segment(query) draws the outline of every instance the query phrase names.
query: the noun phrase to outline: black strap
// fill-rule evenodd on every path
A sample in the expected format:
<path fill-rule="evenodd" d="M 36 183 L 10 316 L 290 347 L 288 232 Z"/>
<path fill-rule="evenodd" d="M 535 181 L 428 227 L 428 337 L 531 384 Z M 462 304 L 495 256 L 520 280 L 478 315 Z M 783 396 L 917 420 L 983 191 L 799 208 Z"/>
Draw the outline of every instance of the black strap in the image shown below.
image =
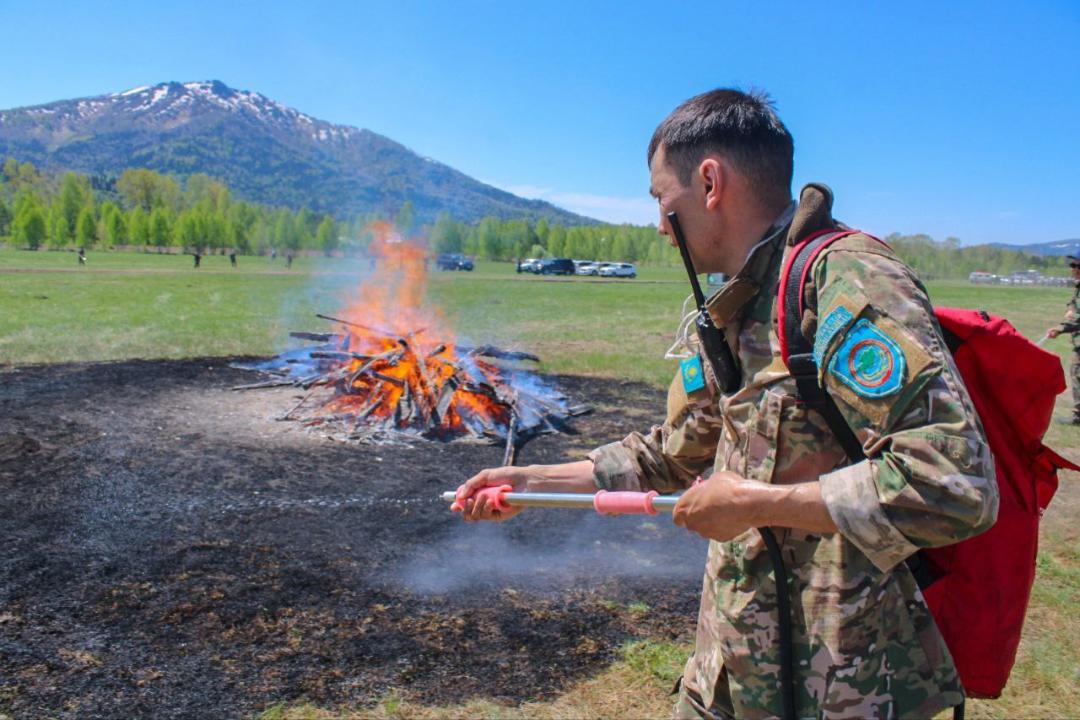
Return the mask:
<path fill-rule="evenodd" d="M 767 550 L 773 569 L 776 586 L 780 664 L 780 675 L 782 716 L 783 720 L 797 720 L 798 716 L 794 686 L 794 662 L 792 617 L 786 569 L 782 557 L 780 546 L 770 527 L 758 528 Z"/>
<path fill-rule="evenodd" d="M 783 330 L 789 351 L 788 368 L 796 383 L 799 400 L 820 412 L 852 464 L 864 460 L 866 456 L 862 445 L 842 414 L 831 395 L 819 384 L 817 364 L 813 355 L 811 341 L 804 337 L 801 328 L 800 302 L 802 290 L 801 280 L 807 263 L 814 257 L 818 248 L 831 242 L 840 232 L 822 234 L 801 247 L 791 262 L 784 297 L 784 325 Z M 919 587 L 925 591 L 937 578 L 940 573 L 920 552 L 908 557 L 906 562 Z M 957 335 L 942 328 L 950 352 L 955 353 L 962 341 Z"/>
<path fill-rule="evenodd" d="M 831 242 L 841 231 L 824 234 L 801 246 L 790 264 L 784 299 L 784 325 L 782 329 L 789 352 L 788 368 L 796 382 L 799 400 L 821 413 L 832 432 L 853 464 L 866 458 L 861 444 L 829 394 L 818 382 L 818 370 L 810 341 L 802 334 L 800 306 L 802 287 L 801 281 L 806 265 L 819 248 Z"/>

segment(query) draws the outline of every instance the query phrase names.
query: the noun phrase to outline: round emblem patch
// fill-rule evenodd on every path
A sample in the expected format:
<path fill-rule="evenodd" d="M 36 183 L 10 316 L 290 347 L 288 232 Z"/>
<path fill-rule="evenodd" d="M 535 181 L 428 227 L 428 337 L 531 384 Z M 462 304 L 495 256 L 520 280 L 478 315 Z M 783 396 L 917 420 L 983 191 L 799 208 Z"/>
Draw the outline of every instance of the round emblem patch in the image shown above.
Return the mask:
<path fill-rule="evenodd" d="M 849 370 L 853 378 L 862 385 L 868 388 L 876 388 L 886 383 L 893 374 L 895 365 L 889 348 L 883 343 L 875 339 L 868 339 L 857 342 L 851 350 L 848 358 Z"/>
<path fill-rule="evenodd" d="M 829 371 L 859 395 L 866 397 L 883 397 L 897 392 L 902 386 L 906 360 L 899 345 L 866 319 L 861 319 L 848 331 L 829 364 Z"/>

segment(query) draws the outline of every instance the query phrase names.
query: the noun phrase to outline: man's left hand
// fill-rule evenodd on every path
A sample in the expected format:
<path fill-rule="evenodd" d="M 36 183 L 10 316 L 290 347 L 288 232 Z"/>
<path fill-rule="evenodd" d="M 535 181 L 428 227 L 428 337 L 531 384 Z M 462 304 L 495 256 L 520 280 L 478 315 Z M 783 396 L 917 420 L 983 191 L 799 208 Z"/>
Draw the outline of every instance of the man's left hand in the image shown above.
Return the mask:
<path fill-rule="evenodd" d="M 755 518 L 756 504 L 753 500 L 755 485 L 736 473 L 724 471 L 714 473 L 707 481 L 696 483 L 681 496 L 673 511 L 673 519 L 675 523 L 706 538 L 723 542 L 730 540 L 756 525 Z"/>

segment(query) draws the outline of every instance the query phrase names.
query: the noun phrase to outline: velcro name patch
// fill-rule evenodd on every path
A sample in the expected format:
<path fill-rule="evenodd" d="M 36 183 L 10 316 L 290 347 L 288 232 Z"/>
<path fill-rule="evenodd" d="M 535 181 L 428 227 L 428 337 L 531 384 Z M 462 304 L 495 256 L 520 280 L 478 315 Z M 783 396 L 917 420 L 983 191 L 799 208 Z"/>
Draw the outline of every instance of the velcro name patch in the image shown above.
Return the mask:
<path fill-rule="evenodd" d="M 813 355 L 816 365 L 821 368 L 825 352 L 836 335 L 848 326 L 854 317 L 851 311 L 842 305 L 838 305 L 822 320 L 817 329 L 813 350 Z"/>

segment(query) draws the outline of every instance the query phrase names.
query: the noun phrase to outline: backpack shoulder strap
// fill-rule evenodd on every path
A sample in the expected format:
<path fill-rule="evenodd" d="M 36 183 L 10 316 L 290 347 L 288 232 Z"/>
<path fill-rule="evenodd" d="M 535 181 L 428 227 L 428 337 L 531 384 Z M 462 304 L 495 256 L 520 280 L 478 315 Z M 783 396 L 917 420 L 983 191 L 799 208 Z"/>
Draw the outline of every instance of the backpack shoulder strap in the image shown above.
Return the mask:
<path fill-rule="evenodd" d="M 778 296 L 778 333 L 782 358 L 796 382 L 799 399 L 820 412 L 850 460 L 857 463 L 866 457 L 862 446 L 828 392 L 818 384 L 818 370 L 812 351 L 812 343 L 802 335 L 801 326 L 803 311 L 803 290 L 813 262 L 824 249 L 836 241 L 860 231 L 830 229 L 813 234 L 802 240 L 789 251 L 782 268 Z"/>

